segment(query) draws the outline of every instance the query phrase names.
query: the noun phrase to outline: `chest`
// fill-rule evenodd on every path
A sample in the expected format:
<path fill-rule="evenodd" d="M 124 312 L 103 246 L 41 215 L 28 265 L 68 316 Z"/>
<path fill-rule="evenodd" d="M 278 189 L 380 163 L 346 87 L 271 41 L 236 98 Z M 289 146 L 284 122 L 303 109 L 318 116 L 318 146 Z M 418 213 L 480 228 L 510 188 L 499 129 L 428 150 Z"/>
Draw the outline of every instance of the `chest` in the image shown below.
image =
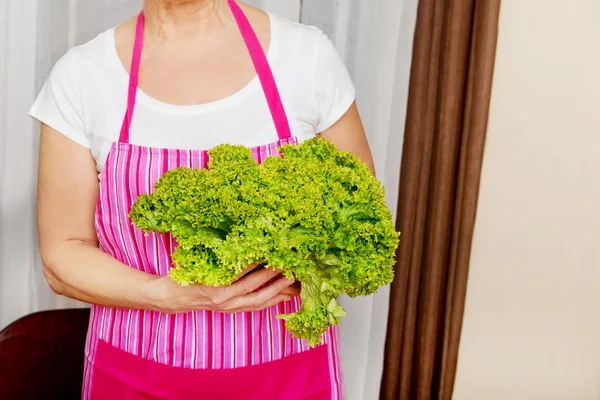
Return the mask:
<path fill-rule="evenodd" d="M 211 103 L 231 96 L 245 87 L 255 78 L 256 74 L 254 66 L 243 43 L 239 40 L 216 39 L 205 43 L 187 42 L 172 44 L 166 44 L 162 43 L 150 46 L 143 54 L 141 67 L 139 73 L 139 88 L 150 96 L 165 103 L 179 105 L 197 105 Z"/>
<path fill-rule="evenodd" d="M 272 142 L 277 139 L 277 133 L 258 80 L 254 80 L 245 89 L 213 103 L 188 106 L 168 105 L 161 102 L 141 91 L 138 94 L 137 104 L 130 131 L 131 144 L 159 148 L 200 150 L 209 149 L 221 143 L 239 144 L 252 147 Z M 86 121 L 87 129 L 90 134 L 92 155 L 96 161 L 98 172 L 102 173 L 112 143 L 118 140 L 126 103 L 124 84 L 111 85 L 111 81 L 106 81 L 103 87 L 112 89 L 108 95 L 86 96 L 85 108 L 87 117 Z M 284 95 L 290 126 L 292 133 L 302 141 L 315 135 L 315 125 L 314 112 L 293 96 Z"/>

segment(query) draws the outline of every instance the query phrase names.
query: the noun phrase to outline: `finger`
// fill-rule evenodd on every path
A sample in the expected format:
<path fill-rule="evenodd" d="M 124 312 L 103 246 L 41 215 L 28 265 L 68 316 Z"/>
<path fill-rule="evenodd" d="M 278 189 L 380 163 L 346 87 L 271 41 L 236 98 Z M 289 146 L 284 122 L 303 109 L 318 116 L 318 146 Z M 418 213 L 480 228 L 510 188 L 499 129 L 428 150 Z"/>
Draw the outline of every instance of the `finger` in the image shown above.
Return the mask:
<path fill-rule="evenodd" d="M 291 297 L 286 295 L 280 295 L 282 294 L 278 295 L 269 301 L 265 303 L 264 308 L 268 308 L 276 305 L 280 303 L 285 302 L 291 300 Z"/>
<path fill-rule="evenodd" d="M 265 268 L 243 277 L 239 280 L 224 289 L 224 295 L 226 299 L 230 299 L 248 294 L 254 292 L 262 286 L 270 281 L 281 273 L 281 271 Z"/>
<path fill-rule="evenodd" d="M 277 296 L 286 288 L 292 285 L 294 283 L 283 276 L 263 288 L 242 296 L 235 298 L 236 302 L 236 308 L 250 308 L 255 309 L 260 307 L 264 308 L 264 304 Z"/>
<path fill-rule="evenodd" d="M 231 312 L 231 310 L 251 310 L 264 308 L 264 304 L 280 294 L 283 289 L 293 284 L 292 282 L 283 277 L 278 279 L 261 289 L 254 291 L 251 293 L 231 298 L 221 305 L 221 308 L 227 312 Z"/>
<path fill-rule="evenodd" d="M 283 294 L 289 295 L 293 297 L 295 296 L 299 296 L 301 292 L 301 286 L 300 282 L 295 282 L 294 284 L 286 288 L 280 293 Z"/>
<path fill-rule="evenodd" d="M 255 263 L 253 263 L 241 271 L 241 273 L 237 276 L 236 280 L 238 280 L 240 279 L 249 273 L 253 271 L 258 268 L 258 265 Z"/>
<path fill-rule="evenodd" d="M 239 312 L 244 312 L 257 311 L 268 308 L 272 307 L 280 303 L 285 302 L 291 300 L 291 297 L 287 295 L 279 294 L 259 307 L 249 308 L 242 308 L 233 310 L 228 312 L 234 313 Z"/>

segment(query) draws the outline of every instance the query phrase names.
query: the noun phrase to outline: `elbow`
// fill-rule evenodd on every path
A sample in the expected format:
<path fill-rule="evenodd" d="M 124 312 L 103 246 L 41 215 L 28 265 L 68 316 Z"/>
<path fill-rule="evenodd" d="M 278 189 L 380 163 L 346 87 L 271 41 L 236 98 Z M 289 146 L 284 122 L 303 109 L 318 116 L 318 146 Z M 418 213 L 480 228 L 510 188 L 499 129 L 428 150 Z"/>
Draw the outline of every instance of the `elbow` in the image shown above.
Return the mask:
<path fill-rule="evenodd" d="M 56 294 L 61 296 L 65 295 L 64 285 L 62 283 L 57 277 L 50 265 L 44 262 L 43 263 L 43 272 L 46 279 L 52 291 Z"/>
<path fill-rule="evenodd" d="M 55 294 L 63 296 L 65 295 L 64 285 L 59 278 L 57 271 L 55 266 L 58 265 L 55 254 L 56 254 L 56 251 L 45 251 L 41 251 L 42 268 L 43 274 L 51 289 Z"/>
<path fill-rule="evenodd" d="M 78 246 L 83 245 L 87 246 L 92 245 L 92 242 L 81 240 L 66 240 L 55 243 L 42 245 L 40 247 L 40 253 L 44 275 L 52 291 L 58 295 L 71 297 L 73 288 L 70 284 L 70 274 L 68 266 L 74 263 L 74 254 L 77 254 Z"/>

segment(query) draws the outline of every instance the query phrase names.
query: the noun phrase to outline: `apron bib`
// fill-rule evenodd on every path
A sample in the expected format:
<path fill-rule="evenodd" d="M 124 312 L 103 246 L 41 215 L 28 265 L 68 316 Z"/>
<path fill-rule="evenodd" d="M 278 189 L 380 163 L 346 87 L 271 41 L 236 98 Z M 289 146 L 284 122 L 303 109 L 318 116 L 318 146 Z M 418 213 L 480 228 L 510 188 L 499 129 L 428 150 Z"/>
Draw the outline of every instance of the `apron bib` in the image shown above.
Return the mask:
<path fill-rule="evenodd" d="M 330 400 L 342 399 L 337 327 L 332 327 L 323 337 L 323 344 L 312 349 L 285 330 L 284 323 L 276 318 L 278 314 L 295 312 L 301 308 L 300 298 L 257 312 L 226 314 L 202 310 L 175 315 L 145 310 L 122 310 L 93 305 L 86 348 L 83 399 L 106 400 L 176 399 L 231 400 L 241 399 Z M 131 224 L 128 214 L 138 195 L 152 192 L 156 181 L 166 172 L 178 167 L 207 168 L 207 150 L 189 150 L 154 148 L 129 144 L 129 134 L 135 106 L 144 30 L 144 17 L 142 12 L 138 18 L 130 76 L 127 108 L 118 142 L 112 144 L 101 179 L 95 222 L 99 242 L 104 251 L 130 267 L 155 275 L 166 275 L 172 265 L 171 256 L 176 247 L 176 240 L 169 234 L 145 234 Z M 254 158 L 260 163 L 269 156 L 278 154 L 278 147 L 285 144 L 296 144 L 268 60 L 247 18 L 234 0 L 228 0 L 259 77 L 278 136 L 275 142 L 251 148 Z"/>

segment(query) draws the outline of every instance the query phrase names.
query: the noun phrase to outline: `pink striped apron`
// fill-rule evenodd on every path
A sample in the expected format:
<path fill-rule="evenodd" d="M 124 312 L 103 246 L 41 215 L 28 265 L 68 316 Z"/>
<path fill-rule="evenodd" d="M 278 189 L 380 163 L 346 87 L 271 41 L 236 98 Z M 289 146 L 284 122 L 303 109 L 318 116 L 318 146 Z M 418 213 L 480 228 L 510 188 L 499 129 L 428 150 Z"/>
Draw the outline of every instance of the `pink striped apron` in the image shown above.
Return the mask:
<path fill-rule="evenodd" d="M 188 313 L 172 315 L 146 310 L 123 310 L 93 305 L 86 349 L 86 362 L 82 398 L 96 400 L 137 399 L 219 399 L 318 400 L 343 399 L 342 391 L 337 328 L 333 327 L 324 336 L 323 344 L 314 349 L 309 348 L 305 342 L 294 338 L 285 330 L 283 322 L 275 318 L 278 314 L 296 312 L 300 307 L 300 299 L 295 299 L 258 312 L 227 314 L 201 310 Z M 138 21 L 130 78 L 127 109 L 118 142 L 112 145 L 101 180 L 95 222 L 99 242 L 104 251 L 127 265 L 150 274 L 166 275 L 172 264 L 171 257 L 177 243 L 170 235 L 153 234 L 146 236 L 131 224 L 127 214 L 138 195 L 151 192 L 157 179 L 167 171 L 178 167 L 207 168 L 207 152 L 202 150 L 185 150 L 145 147 L 129 143 L 129 133 L 135 105 L 144 29 L 144 18 L 141 12 Z M 279 145 L 298 142 L 292 135 L 276 84 L 265 54 L 246 16 L 233 0 L 229 0 L 229 4 L 244 39 L 262 85 L 278 136 L 278 141 L 252 148 L 257 163 L 276 153 Z"/>

